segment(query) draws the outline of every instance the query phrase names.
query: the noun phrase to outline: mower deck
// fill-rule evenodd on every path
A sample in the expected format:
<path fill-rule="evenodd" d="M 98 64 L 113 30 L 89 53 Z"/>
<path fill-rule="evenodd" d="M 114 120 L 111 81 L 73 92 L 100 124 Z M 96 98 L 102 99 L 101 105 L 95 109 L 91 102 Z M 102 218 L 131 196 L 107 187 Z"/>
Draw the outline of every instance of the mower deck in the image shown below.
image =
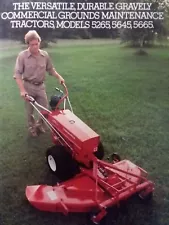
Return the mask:
<path fill-rule="evenodd" d="M 105 208 L 118 204 L 122 200 L 126 200 L 132 195 L 136 193 L 142 193 L 142 196 L 146 196 L 153 191 L 154 187 L 153 183 L 146 179 L 147 173 L 142 169 L 131 162 L 127 160 L 124 160 L 113 164 L 98 160 L 92 169 L 87 169 L 81 168 L 81 172 L 71 179 L 61 183 L 54 186 L 41 185 L 29 186 L 26 189 L 26 195 L 29 202 L 36 208 L 43 211 L 57 212 L 61 212 L 66 215 L 70 212 L 82 212 L 99 211 L 98 218 L 96 217 L 97 222 L 99 222 L 101 218 L 105 216 Z"/>

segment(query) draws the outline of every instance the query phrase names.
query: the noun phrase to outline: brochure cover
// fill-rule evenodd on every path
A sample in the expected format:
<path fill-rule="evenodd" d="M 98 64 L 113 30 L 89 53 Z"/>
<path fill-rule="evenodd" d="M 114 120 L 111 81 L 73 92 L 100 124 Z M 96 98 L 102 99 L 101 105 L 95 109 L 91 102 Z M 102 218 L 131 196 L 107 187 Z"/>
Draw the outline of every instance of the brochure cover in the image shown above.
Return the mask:
<path fill-rule="evenodd" d="M 169 225 L 169 198 L 168 191 L 169 181 L 168 158 L 169 134 L 169 47 L 168 39 L 169 31 L 169 4 L 167 0 L 124 0 L 86 1 L 72 0 L 62 1 L 0 0 L 0 7 L 0 155 L 0 225 L 40 225 L 53 224 L 86 225 L 90 224 L 121 225 Z"/>

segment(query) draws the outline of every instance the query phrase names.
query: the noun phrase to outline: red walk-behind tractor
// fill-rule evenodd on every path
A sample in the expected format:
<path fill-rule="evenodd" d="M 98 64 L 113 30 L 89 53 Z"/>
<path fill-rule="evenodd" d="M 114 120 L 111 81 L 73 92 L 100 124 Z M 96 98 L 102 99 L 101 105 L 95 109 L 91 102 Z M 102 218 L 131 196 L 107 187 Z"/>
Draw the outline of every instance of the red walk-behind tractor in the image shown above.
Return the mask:
<path fill-rule="evenodd" d="M 48 148 L 46 153 L 47 163 L 51 171 L 61 180 L 53 186 L 43 185 L 26 186 L 26 196 L 28 200 L 33 206 L 42 211 L 61 212 L 66 215 L 70 212 L 95 212 L 91 218 L 94 224 L 98 224 L 106 214 L 109 207 L 119 204 L 122 200 L 126 200 L 136 193 L 143 199 L 150 198 L 154 190 L 154 184 L 147 179 L 147 172 L 130 161 L 128 160 L 121 160 L 118 154 L 113 153 L 111 162 L 103 160 L 104 154 L 104 149 L 100 140 L 100 136 L 89 127 L 74 114 L 69 100 L 67 87 L 63 83 L 64 91 L 57 88 L 57 94 L 52 96 L 50 100 L 51 111 L 38 104 L 31 96 L 27 96 L 27 99 L 33 106 L 40 115 L 51 130 L 52 140 L 54 144 L 52 147 Z M 65 108 L 68 103 L 69 107 Z"/>

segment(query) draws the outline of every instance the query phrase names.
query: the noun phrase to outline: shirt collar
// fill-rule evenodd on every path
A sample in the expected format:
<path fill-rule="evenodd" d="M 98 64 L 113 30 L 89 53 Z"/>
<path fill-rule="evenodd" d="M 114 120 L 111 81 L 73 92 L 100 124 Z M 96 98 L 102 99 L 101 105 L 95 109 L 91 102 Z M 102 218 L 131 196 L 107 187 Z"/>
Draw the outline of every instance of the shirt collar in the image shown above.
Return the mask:
<path fill-rule="evenodd" d="M 28 58 L 32 55 L 28 47 L 28 53 L 27 54 Z M 43 52 L 41 52 L 43 51 L 39 49 L 39 51 L 40 55 L 45 56 Z"/>

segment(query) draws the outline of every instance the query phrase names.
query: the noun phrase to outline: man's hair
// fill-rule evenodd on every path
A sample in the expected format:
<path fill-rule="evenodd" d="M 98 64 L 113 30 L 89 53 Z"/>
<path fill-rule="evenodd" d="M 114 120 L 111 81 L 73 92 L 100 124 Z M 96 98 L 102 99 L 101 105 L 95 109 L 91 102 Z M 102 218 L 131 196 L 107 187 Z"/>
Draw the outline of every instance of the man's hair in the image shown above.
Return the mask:
<path fill-rule="evenodd" d="M 29 44 L 30 41 L 35 40 L 39 40 L 37 41 L 41 42 L 41 38 L 38 33 L 34 30 L 31 30 L 27 32 L 24 39 L 25 39 L 25 43 L 28 44 Z"/>

